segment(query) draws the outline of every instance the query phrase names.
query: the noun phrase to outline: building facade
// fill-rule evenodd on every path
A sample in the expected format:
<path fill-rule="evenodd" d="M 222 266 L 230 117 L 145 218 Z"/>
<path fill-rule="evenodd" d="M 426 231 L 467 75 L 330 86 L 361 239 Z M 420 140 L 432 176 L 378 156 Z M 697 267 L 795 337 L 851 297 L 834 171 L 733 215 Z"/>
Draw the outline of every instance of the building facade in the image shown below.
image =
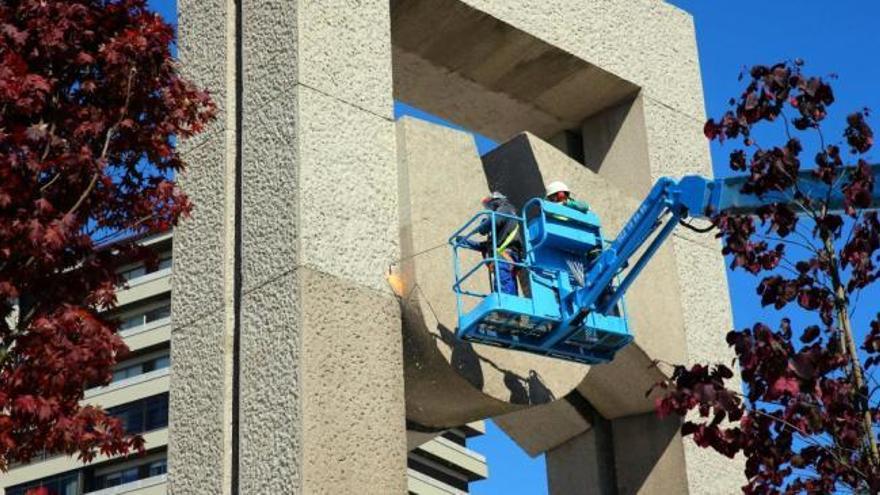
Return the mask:
<path fill-rule="evenodd" d="M 51 495 L 109 494 L 158 495 L 167 493 L 167 449 L 169 434 L 170 347 L 172 322 L 171 301 L 172 234 L 166 234 L 144 239 L 144 244 L 153 247 L 159 255 L 159 263 L 156 270 L 148 272 L 143 265 L 123 267 L 122 274 L 128 286 L 118 293 L 118 306 L 111 315 L 120 320 L 120 332 L 131 352 L 116 366 L 111 384 L 86 390 L 84 402 L 98 404 L 122 420 L 128 432 L 144 435 L 147 451 L 142 455 L 109 459 L 102 456 L 86 466 L 75 458 L 60 455 L 39 457 L 27 464 L 13 465 L 8 473 L 0 474 L 0 487 L 5 495 L 25 495 L 31 488 L 46 487 Z M 485 433 L 481 422 L 473 425 L 447 431 L 410 452 L 407 472 L 409 492 L 418 495 L 457 495 L 468 492 L 468 483 L 487 477 L 487 465 L 484 457 L 466 447 L 467 438 Z"/>

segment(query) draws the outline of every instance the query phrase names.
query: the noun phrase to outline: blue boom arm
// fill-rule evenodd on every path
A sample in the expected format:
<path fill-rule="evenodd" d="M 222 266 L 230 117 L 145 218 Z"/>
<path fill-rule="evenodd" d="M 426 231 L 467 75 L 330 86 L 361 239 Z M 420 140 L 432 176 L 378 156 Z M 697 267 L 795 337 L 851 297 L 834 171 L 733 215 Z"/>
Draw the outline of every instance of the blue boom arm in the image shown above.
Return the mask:
<path fill-rule="evenodd" d="M 504 215 L 491 211 L 480 212 L 450 238 L 453 251 L 455 282 L 452 289 L 456 293 L 459 320 L 456 335 L 461 339 L 588 364 L 604 363 L 612 360 L 617 352 L 632 341 L 622 297 L 682 220 L 691 217 L 709 217 L 721 211 L 750 215 L 767 204 L 784 203 L 795 204 L 796 194 L 825 200 L 831 210 L 842 210 L 844 199 L 838 183 L 830 186 L 815 178 L 811 172 L 803 172 L 798 181 L 798 190 L 775 191 L 759 197 L 740 193 L 745 182 L 743 178 L 711 179 L 699 176 L 688 176 L 678 180 L 664 177 L 658 181 L 613 242 L 607 243 L 603 237 L 600 219 L 592 212 L 584 213 L 536 198 L 527 203 L 521 216 Z M 493 241 L 491 252 L 480 248 L 488 226 L 494 232 L 501 217 L 519 223 L 523 231 L 524 259 L 515 261 L 500 256 Z M 500 268 L 505 263 L 529 279 L 518 293 L 503 293 L 498 284 Z M 490 268 L 491 289 L 487 292 L 479 290 L 474 276 L 482 267 Z M 462 272 L 460 252 L 481 251 L 481 257 L 470 270 Z M 880 165 L 871 169 L 875 182 L 880 183 Z M 880 208 L 880 195 L 874 194 L 870 208 Z M 842 174 L 854 173 L 849 169 Z"/>
<path fill-rule="evenodd" d="M 795 203 L 795 190 L 774 191 L 760 197 L 741 193 L 745 179 L 741 177 L 714 180 L 699 176 L 687 176 L 678 181 L 668 178 L 661 178 L 616 238 L 591 266 L 585 277 L 586 286 L 570 294 L 568 302 L 579 311 L 560 327 L 572 330 L 552 334 L 546 344 L 551 347 L 571 336 L 579 320 L 591 312 L 606 313 L 618 302 L 681 220 L 688 217 L 706 217 L 723 210 L 743 214 L 753 213 L 762 206 L 778 203 Z M 827 199 L 829 209 L 838 210 L 843 208 L 844 198 L 840 187 L 829 186 L 808 172 L 801 172 L 798 183 L 800 193 L 808 197 Z M 618 285 L 614 286 L 614 281 L 629 264 L 636 252 L 644 245 L 648 245 Z M 880 164 L 871 168 L 876 183 L 880 184 Z M 880 206 L 880 198 L 875 193 L 871 209 Z M 846 169 L 843 173 L 852 173 L 852 169 Z"/>

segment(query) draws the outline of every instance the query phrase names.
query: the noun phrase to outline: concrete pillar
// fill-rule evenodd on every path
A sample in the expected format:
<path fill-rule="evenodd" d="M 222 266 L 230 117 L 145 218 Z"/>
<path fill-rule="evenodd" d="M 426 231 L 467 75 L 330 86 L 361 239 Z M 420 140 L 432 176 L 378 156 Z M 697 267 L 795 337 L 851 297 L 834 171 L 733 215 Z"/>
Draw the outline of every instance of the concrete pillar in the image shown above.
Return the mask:
<path fill-rule="evenodd" d="M 193 217 L 176 232 L 174 315 L 194 315 L 217 309 L 174 331 L 172 345 L 175 368 L 171 397 L 170 490 L 179 493 L 400 493 L 405 491 L 406 443 L 399 305 L 383 280 L 389 263 L 398 257 L 397 180 L 392 105 L 389 2 L 267 0 L 263 1 L 181 0 L 180 55 L 192 78 L 211 90 L 223 109 L 220 119 L 201 140 L 186 144 L 191 171 L 182 181 L 197 206 Z"/>
<path fill-rule="evenodd" d="M 619 494 L 623 495 L 644 494 L 687 494 L 689 490 L 682 443 L 678 433 L 679 422 L 675 417 L 660 421 L 651 413 L 608 421 L 594 412 L 590 415 L 593 428 L 546 452 L 546 459 L 549 493 L 553 495 L 574 494 Z M 696 487 L 695 492 L 703 492 Z"/>
<path fill-rule="evenodd" d="M 618 491 L 616 478 L 613 441 L 610 422 L 600 419 L 591 429 L 548 451 L 545 458 L 546 462 L 548 487 L 549 493 L 553 495 L 569 494 L 574 495 L 586 494 L 597 495 L 616 495 Z"/>
<path fill-rule="evenodd" d="M 686 494 L 690 491 L 694 493 L 722 493 L 704 490 L 703 486 L 693 485 L 692 491 L 689 486 L 683 446 L 679 432 L 680 422 L 678 418 L 672 417 L 661 420 L 652 412 L 647 414 L 632 416 L 618 419 L 611 422 L 614 458 L 618 494 Z"/>

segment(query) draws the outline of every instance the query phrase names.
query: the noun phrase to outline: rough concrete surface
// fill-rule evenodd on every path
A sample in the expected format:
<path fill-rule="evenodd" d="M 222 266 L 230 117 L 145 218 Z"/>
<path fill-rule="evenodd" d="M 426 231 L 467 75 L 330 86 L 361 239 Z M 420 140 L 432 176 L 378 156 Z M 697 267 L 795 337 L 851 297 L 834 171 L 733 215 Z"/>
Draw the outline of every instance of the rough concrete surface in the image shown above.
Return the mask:
<path fill-rule="evenodd" d="M 175 235 L 184 250 L 175 258 L 175 315 L 194 315 L 213 306 L 222 310 L 217 319 L 200 318 L 196 328 L 174 333 L 175 373 L 172 395 L 175 438 L 171 446 L 171 488 L 181 493 L 229 493 L 233 484 L 231 410 L 236 400 L 240 409 L 239 490 L 245 493 L 351 493 L 399 493 L 405 490 L 406 445 L 399 307 L 384 282 L 385 267 L 398 256 L 397 175 L 391 93 L 391 69 L 388 3 L 270 1 L 243 5 L 242 38 L 235 40 L 234 2 L 181 3 L 181 52 L 194 79 L 209 88 L 227 112 L 217 122 L 231 132 L 214 134 L 217 146 L 192 146 L 191 177 L 184 180 L 199 210 Z M 236 132 L 241 135 L 241 225 L 235 226 Z M 233 315 L 239 305 L 241 353 L 235 357 L 232 346 Z M 240 253 L 241 300 L 235 303 L 234 259 Z M 233 393 L 232 372 L 235 359 L 240 363 L 240 391 Z M 241 97 L 241 128 L 235 129 L 236 95 Z M 241 74 L 234 56 L 236 40 L 242 49 Z M 320 198 L 350 198 L 348 205 Z"/>
<path fill-rule="evenodd" d="M 586 119 L 581 126 L 583 141 L 584 164 L 610 182 L 616 184 L 626 184 L 628 194 L 644 196 L 653 184 L 648 158 L 649 147 L 645 124 L 644 95 L 637 95 Z"/>
<path fill-rule="evenodd" d="M 495 423 L 510 434 L 515 440 L 517 445 L 533 457 L 557 447 L 574 437 L 582 434 L 593 427 L 589 417 L 567 400 L 555 400 L 547 404 L 536 407 L 531 407 L 493 418 Z"/>
<path fill-rule="evenodd" d="M 226 242 L 229 231 L 228 147 L 234 131 L 228 121 L 234 108 L 234 100 L 227 85 L 227 40 L 230 15 L 229 4 L 221 0 L 180 0 L 179 54 L 188 75 L 211 90 L 220 111 L 216 122 L 202 135 L 180 145 L 191 167 L 190 171 L 180 177 L 180 182 L 198 205 L 192 217 L 175 230 L 172 312 L 175 316 L 172 334 L 172 359 L 175 364 L 171 370 L 169 461 L 169 492 L 174 493 L 229 493 L 230 421 L 229 417 L 230 367 L 228 352 L 231 348 L 231 306 L 228 275 L 231 262 Z"/>
<path fill-rule="evenodd" d="M 393 295 L 378 292 L 333 276 L 303 268 L 300 275 L 303 340 L 303 394 L 301 398 L 303 410 L 304 478 L 303 493 L 404 493 L 406 446 L 403 383 L 399 306 Z"/>
<path fill-rule="evenodd" d="M 586 367 L 526 353 L 515 353 L 496 347 L 455 341 L 456 315 L 455 297 L 451 290 L 451 250 L 446 244 L 448 237 L 481 208 L 480 201 L 488 192 L 482 164 L 477 154 L 472 137 L 465 133 L 405 117 L 398 124 L 398 156 L 400 161 L 401 221 L 401 254 L 406 257 L 440 245 L 440 248 L 406 260 L 400 267 L 406 283 L 403 296 L 406 367 L 407 419 L 424 428 L 438 429 L 456 426 L 481 418 L 495 416 L 527 405 L 546 403 L 564 396 L 578 384 Z"/>
<path fill-rule="evenodd" d="M 600 421 L 591 429 L 570 439 L 547 452 L 546 459 L 548 490 L 550 494 L 580 494 L 613 495 L 617 493 L 616 469 L 613 456 L 614 448 L 611 427 L 609 421 Z"/>
<path fill-rule="evenodd" d="M 392 0 L 392 39 L 394 46 L 394 73 L 396 97 L 441 116 L 456 116 L 452 120 L 500 141 L 526 129 L 545 138 L 564 130 L 578 127 L 583 118 L 608 106 L 637 90 L 636 86 L 523 30 L 457 0 Z"/>
<path fill-rule="evenodd" d="M 721 493 L 723 492 L 704 491 L 707 485 L 689 485 L 682 441 L 679 433 L 680 421 L 674 417 L 659 420 L 654 412 L 618 419 L 612 422 L 617 488 L 619 494 L 686 494 L 690 491 L 694 493 Z M 730 490 L 725 493 L 730 493 L 735 490 Z"/>
<path fill-rule="evenodd" d="M 658 0 L 610 0 L 599 2 L 579 2 L 575 0 L 514 1 L 502 0 L 462 0 L 467 4 L 565 51 L 643 89 L 647 96 L 691 115 L 700 115 L 704 113 L 695 33 L 691 16 L 678 8 Z"/>
<path fill-rule="evenodd" d="M 310 115 L 298 121 L 300 151 L 299 186 L 300 200 L 298 209 L 300 262 L 321 271 L 355 281 L 370 288 L 390 294 L 385 278 L 389 264 L 398 257 L 397 166 L 395 159 L 395 138 L 393 122 L 356 108 L 347 102 L 328 97 L 307 87 L 299 86 L 300 115 Z"/>

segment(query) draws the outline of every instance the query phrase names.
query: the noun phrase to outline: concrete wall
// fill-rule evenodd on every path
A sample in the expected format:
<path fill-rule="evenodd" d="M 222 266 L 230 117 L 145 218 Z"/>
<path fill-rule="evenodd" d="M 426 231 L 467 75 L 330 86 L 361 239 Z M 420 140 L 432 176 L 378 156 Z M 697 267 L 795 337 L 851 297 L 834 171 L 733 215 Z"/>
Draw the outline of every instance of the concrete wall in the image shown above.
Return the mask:
<path fill-rule="evenodd" d="M 399 307 L 384 281 L 385 268 L 398 254 L 395 141 L 392 113 L 388 2 L 315 2 L 284 0 L 245 2 L 238 13 L 233 2 L 183 0 L 180 5 L 181 57 L 193 79 L 212 89 L 224 112 L 211 131 L 186 147 L 192 171 L 183 181 L 198 207 L 191 220 L 175 233 L 182 253 L 175 261 L 175 315 L 195 315 L 207 308 L 226 308 L 173 333 L 174 367 L 170 490 L 180 493 L 353 493 L 399 493 L 405 489 L 405 429 Z"/>

